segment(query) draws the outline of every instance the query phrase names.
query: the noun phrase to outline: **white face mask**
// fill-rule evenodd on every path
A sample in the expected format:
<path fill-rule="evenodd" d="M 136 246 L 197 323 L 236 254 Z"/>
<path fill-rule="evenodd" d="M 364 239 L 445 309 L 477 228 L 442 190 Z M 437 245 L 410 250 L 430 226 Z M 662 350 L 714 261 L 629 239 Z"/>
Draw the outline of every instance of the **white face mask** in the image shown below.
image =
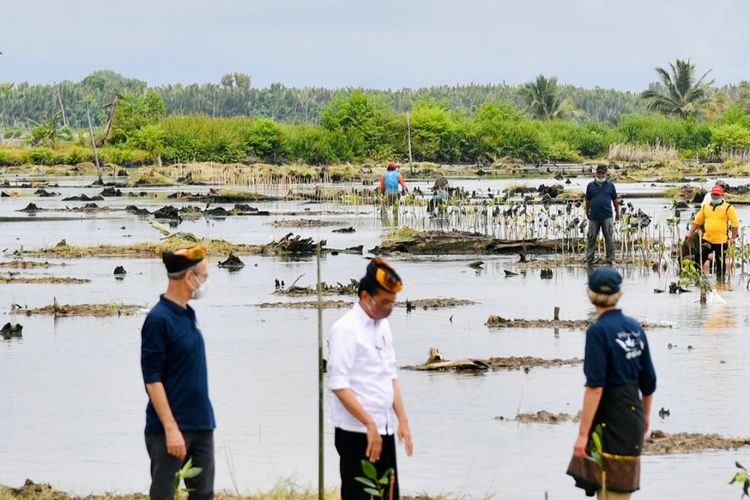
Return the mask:
<path fill-rule="evenodd" d="M 208 291 L 208 287 L 209 281 L 208 276 L 205 281 L 199 284 L 199 286 L 195 289 L 191 284 L 192 292 L 192 300 L 199 300 L 205 297 Z"/>

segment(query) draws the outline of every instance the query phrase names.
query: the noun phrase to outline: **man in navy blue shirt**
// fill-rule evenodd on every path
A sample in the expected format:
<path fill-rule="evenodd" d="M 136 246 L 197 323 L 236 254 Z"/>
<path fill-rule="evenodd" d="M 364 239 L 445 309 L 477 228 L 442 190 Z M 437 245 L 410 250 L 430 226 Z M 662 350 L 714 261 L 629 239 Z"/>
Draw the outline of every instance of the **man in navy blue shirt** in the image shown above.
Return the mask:
<path fill-rule="evenodd" d="M 162 257 L 169 279 L 168 290 L 148 314 L 142 328 L 141 365 L 144 382 L 149 398 L 146 414 L 145 441 L 151 461 L 151 477 L 150 498 L 160 500 L 174 499 L 176 493 L 173 484 L 175 474 L 190 457 L 194 467 L 199 467 L 203 470 L 197 477 L 184 480 L 191 492 L 189 498 L 193 500 L 213 500 L 214 466 L 213 431 L 215 427 L 214 415 L 208 392 L 207 366 L 204 341 L 196 320 L 195 312 L 187 303 L 192 299 L 198 299 L 206 294 L 208 276 L 204 247 L 198 246 L 173 252 L 165 252 Z"/>
<path fill-rule="evenodd" d="M 596 178 L 587 185 L 584 206 L 588 220 L 588 226 L 586 260 L 587 265 L 593 265 L 598 235 L 600 230 L 604 236 L 606 253 L 606 260 L 609 265 L 613 265 L 615 258 L 615 251 L 613 238 L 614 228 L 612 204 L 614 207 L 614 219 L 620 221 L 620 209 L 614 184 L 606 179 L 607 169 L 606 165 L 599 165 L 596 170 Z"/>

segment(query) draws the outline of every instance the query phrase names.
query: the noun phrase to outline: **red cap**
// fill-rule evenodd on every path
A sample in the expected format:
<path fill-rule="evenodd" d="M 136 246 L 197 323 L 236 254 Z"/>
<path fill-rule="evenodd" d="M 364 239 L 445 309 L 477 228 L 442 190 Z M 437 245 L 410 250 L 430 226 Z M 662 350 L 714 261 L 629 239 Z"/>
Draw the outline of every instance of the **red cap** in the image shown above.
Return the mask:
<path fill-rule="evenodd" d="M 724 189 L 719 185 L 714 185 L 711 189 L 711 191 L 710 191 L 712 195 L 716 194 L 722 196 L 724 195 Z"/>
<path fill-rule="evenodd" d="M 398 167 L 398 163 L 392 161 L 388 163 L 388 167 L 394 167 L 392 168 Z"/>

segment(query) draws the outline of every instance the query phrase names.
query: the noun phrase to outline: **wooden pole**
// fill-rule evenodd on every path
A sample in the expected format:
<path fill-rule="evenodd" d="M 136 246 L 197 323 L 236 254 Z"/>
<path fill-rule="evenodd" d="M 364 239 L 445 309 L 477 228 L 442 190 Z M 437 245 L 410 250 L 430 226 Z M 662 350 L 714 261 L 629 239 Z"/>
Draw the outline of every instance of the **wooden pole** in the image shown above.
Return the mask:
<path fill-rule="evenodd" d="M 97 151 L 95 141 L 92 122 L 90 114 L 90 105 L 88 101 L 86 103 L 86 109 L 89 129 L 90 135 L 91 145 L 93 150 L 99 185 L 103 185 L 103 182 L 101 168 Z"/>
<path fill-rule="evenodd" d="M 408 148 L 409 166 L 410 174 L 414 174 L 413 170 L 412 159 L 412 150 L 411 137 L 410 120 L 410 116 L 408 111 L 406 114 L 407 130 Z"/>
<path fill-rule="evenodd" d="M 325 495 L 324 474 L 324 425 L 323 421 L 324 417 L 324 398 L 323 385 L 324 381 L 323 348 L 323 337 L 322 314 L 323 309 L 322 296 L 321 265 L 321 245 L 319 240 L 316 249 L 317 273 L 317 309 L 318 331 L 318 431 L 319 435 L 318 472 L 318 500 L 324 500 Z"/>

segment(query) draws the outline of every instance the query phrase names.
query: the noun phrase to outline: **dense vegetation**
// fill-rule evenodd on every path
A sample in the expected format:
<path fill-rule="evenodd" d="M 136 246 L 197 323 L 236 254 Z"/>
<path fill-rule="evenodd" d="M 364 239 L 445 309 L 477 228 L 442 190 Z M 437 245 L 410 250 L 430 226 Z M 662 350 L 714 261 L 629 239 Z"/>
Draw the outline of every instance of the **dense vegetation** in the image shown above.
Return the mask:
<path fill-rule="evenodd" d="M 702 78 L 695 78 L 695 66 L 688 61 L 677 61 L 669 71 L 656 68 L 661 81 L 640 95 L 603 89 L 586 90 L 558 84 L 556 79 L 541 76 L 523 86 L 477 85 L 394 91 L 291 89 L 276 84 L 267 89 L 252 89 L 249 76 L 240 73 L 226 74 L 218 85 L 178 85 L 150 88 L 143 82 L 108 72 L 96 72 L 78 83 L 66 82 L 56 85 L 0 84 L 0 136 L 17 143 L 20 137 L 27 147 L 0 147 L 0 165 L 26 164 L 72 164 L 91 160 L 85 104 L 90 104 L 102 161 L 123 165 L 199 161 L 236 162 L 257 161 L 320 164 L 406 157 L 408 129 L 410 130 L 414 160 L 453 163 L 493 162 L 504 158 L 531 162 L 568 161 L 607 157 L 611 145 L 627 145 L 639 148 L 667 148 L 684 157 L 713 159 L 750 150 L 750 87 L 747 82 L 717 90 Z"/>

